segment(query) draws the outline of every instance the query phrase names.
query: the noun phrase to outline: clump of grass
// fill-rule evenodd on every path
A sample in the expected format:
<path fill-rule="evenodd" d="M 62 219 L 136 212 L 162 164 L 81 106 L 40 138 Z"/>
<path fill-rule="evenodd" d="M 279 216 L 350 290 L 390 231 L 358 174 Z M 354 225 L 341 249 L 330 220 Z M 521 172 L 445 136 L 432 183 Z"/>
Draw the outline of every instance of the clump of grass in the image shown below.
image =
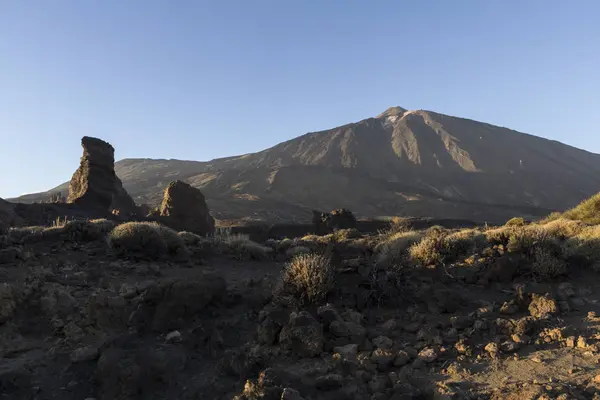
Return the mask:
<path fill-rule="evenodd" d="M 542 225 L 543 229 L 551 235 L 565 239 L 580 234 L 588 225 L 580 221 L 571 220 L 563 218 L 559 218 L 552 221 L 546 223 Z"/>
<path fill-rule="evenodd" d="M 600 193 L 597 194 L 582 202 L 575 207 L 563 213 L 561 217 L 568 219 L 581 221 L 585 223 L 593 225 L 600 224 Z"/>
<path fill-rule="evenodd" d="M 92 241 L 101 239 L 104 235 L 99 224 L 95 224 L 89 221 L 83 220 L 72 220 L 67 222 L 62 226 L 51 227 L 45 230 L 45 234 L 53 234 L 52 230 L 56 230 L 57 234 L 64 235 L 67 239 L 78 242 Z"/>
<path fill-rule="evenodd" d="M 117 225 L 115 221 L 110 220 L 106 219 L 93 219 L 88 221 L 90 222 L 90 223 L 97 227 L 100 232 L 105 235 L 109 233 Z"/>
<path fill-rule="evenodd" d="M 399 232 L 383 236 L 383 240 L 375 246 L 375 251 L 377 254 L 377 262 L 386 265 L 397 265 L 406 260 L 408 249 L 414 244 L 419 242 L 422 238 L 422 233 L 415 231 L 408 231 L 404 232 Z"/>
<path fill-rule="evenodd" d="M 341 242 L 352 239 L 360 238 L 362 235 L 359 230 L 358 230 L 354 228 L 349 228 L 351 229 L 340 229 L 335 231 L 332 235 L 334 241 L 337 242 Z"/>
<path fill-rule="evenodd" d="M 520 217 L 513 217 L 506 222 L 504 226 L 508 227 L 515 226 L 525 226 L 526 224 L 526 222 L 524 218 Z"/>
<path fill-rule="evenodd" d="M 412 231 L 412 225 L 409 220 L 408 218 L 396 217 L 392 217 L 388 231 L 389 234 L 393 234 L 405 232 Z"/>
<path fill-rule="evenodd" d="M 448 235 L 443 238 L 441 248 L 443 261 L 454 261 L 462 257 L 470 255 L 477 251 L 482 250 L 487 244 L 487 240 L 484 234 L 477 230 L 473 229 L 466 229 Z"/>
<path fill-rule="evenodd" d="M 174 257 L 183 258 L 187 258 L 189 255 L 189 251 L 182 237 L 174 230 L 170 228 L 163 225 L 158 224 L 154 224 L 155 228 L 159 233 L 162 237 L 166 245 L 167 254 Z"/>
<path fill-rule="evenodd" d="M 167 244 L 162 234 L 154 223 L 138 222 L 130 222 L 119 225 L 112 230 L 108 236 L 107 241 L 111 249 L 118 255 L 124 257 L 134 257 L 151 259 L 156 260 L 162 258 L 167 254 L 168 250 Z"/>
<path fill-rule="evenodd" d="M 484 233 L 489 243 L 493 245 L 503 245 L 507 246 L 511 236 L 515 231 L 517 227 L 508 227 L 504 226 L 502 227 L 487 229 Z"/>
<path fill-rule="evenodd" d="M 433 236 L 426 236 L 420 241 L 410 246 L 408 252 L 412 261 L 423 266 L 427 266 L 440 263 L 443 259 L 442 249 L 443 243 L 441 238 Z"/>
<path fill-rule="evenodd" d="M 191 232 L 183 231 L 178 233 L 178 234 L 181 238 L 186 246 L 201 246 L 205 241 L 206 243 L 207 239 L 201 236 Z"/>
<path fill-rule="evenodd" d="M 333 287 L 335 276 L 335 268 L 331 265 L 329 257 L 313 253 L 311 254 L 302 254 L 295 257 L 287 264 L 283 272 L 279 291 L 281 296 L 293 299 L 293 301 L 301 305 L 314 304 L 318 304 L 325 301 L 327 295 Z"/>
<path fill-rule="evenodd" d="M 565 242 L 564 247 L 565 254 L 568 258 L 573 259 L 573 263 L 591 266 L 597 269 L 600 267 L 600 225 L 593 225 L 585 228 L 578 234 L 570 238 Z"/>
<path fill-rule="evenodd" d="M 272 249 L 250 240 L 249 235 L 237 234 L 231 234 L 227 235 L 215 236 L 213 239 L 214 243 L 214 247 L 218 253 L 225 254 L 229 254 L 239 260 L 262 260 L 267 258 L 272 251 Z"/>

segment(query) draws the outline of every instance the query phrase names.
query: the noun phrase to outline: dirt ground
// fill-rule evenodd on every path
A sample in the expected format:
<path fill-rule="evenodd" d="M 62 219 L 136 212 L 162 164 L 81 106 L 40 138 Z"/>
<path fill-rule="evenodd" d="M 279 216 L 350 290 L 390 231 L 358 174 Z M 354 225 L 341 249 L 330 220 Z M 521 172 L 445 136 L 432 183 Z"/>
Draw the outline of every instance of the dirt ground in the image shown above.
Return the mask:
<path fill-rule="evenodd" d="M 275 303 L 272 298 L 286 260 L 282 256 L 260 261 L 239 261 L 224 255 L 212 256 L 193 255 L 189 261 L 157 262 L 117 259 L 102 241 L 80 243 L 63 240 L 3 244 L 0 251 L 0 394 L 6 399 L 383 399 L 600 399 L 600 275 L 584 271 L 554 282 L 536 282 L 530 277 L 498 272 L 498 265 L 409 270 L 403 274 L 395 296 L 382 298 L 375 289 L 369 252 L 357 257 L 356 253 L 340 251 L 336 260 L 336 285 L 325 306 L 296 309 Z"/>

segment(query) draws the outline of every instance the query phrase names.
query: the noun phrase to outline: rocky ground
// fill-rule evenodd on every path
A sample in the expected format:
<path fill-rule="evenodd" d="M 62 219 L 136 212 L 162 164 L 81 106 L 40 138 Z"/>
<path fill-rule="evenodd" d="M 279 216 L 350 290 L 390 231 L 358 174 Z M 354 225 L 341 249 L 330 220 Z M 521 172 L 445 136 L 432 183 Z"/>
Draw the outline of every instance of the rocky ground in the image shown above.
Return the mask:
<path fill-rule="evenodd" d="M 104 239 L 85 241 L 64 237 L 6 240 L 0 246 L 0 390 L 3 399 L 411 399 L 480 398 L 489 399 L 600 399 L 600 308 L 599 275 L 587 270 L 549 281 L 539 281 L 515 268 L 510 257 L 489 257 L 471 265 L 465 263 L 434 268 L 408 268 L 395 274 L 374 267 L 371 238 L 340 241 L 334 248 L 335 285 L 321 304 L 290 305 L 276 296 L 281 274 L 292 253 L 279 251 L 281 242 L 269 244 L 276 250 L 267 259 L 254 261 L 196 251 L 186 260 L 149 261 L 117 258 L 109 249 Z"/>

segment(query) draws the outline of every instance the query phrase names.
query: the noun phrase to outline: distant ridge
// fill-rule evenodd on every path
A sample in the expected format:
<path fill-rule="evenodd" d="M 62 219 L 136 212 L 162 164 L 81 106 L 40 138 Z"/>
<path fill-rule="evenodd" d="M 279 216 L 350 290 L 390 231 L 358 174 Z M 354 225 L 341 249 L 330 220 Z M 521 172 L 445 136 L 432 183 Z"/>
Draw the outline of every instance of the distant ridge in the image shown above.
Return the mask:
<path fill-rule="evenodd" d="M 516 215 L 533 217 L 572 207 L 600 190 L 600 155 L 550 140 L 484 123 L 423 110 L 408 110 L 398 106 L 389 108 L 377 116 L 324 131 L 308 133 L 260 152 L 203 162 L 175 160 L 125 159 L 116 163 L 116 173 L 122 180 L 125 188 L 138 203 L 157 204 L 165 186 L 172 180 L 181 179 L 202 190 L 215 217 L 219 219 L 251 218 L 255 219 L 308 221 L 312 209 L 326 210 L 343 207 L 353 210 L 357 215 L 370 217 L 397 215 L 471 219 L 483 221 L 502 221 Z M 66 186 L 62 185 L 47 192 L 22 196 L 11 201 L 31 202 L 46 199 L 51 192 L 60 191 L 66 194 Z"/>

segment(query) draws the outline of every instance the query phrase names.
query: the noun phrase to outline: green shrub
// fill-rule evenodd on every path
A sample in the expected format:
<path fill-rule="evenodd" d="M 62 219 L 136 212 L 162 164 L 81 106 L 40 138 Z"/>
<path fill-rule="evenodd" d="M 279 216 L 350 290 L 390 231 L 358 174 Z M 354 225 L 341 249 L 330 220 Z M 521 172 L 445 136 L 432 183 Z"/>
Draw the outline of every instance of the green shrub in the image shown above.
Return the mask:
<path fill-rule="evenodd" d="M 327 295 L 333 287 L 335 276 L 335 269 L 331 264 L 329 258 L 324 256 L 312 253 L 314 254 L 302 254 L 295 257 L 286 265 L 282 275 L 280 290 L 280 295 L 289 298 L 291 297 L 295 302 L 302 305 L 311 304 L 318 304 L 325 301 Z"/>
<path fill-rule="evenodd" d="M 157 227 L 155 223 L 137 222 L 130 222 L 119 225 L 112 230 L 108 236 L 107 241 L 111 249 L 118 255 L 124 257 L 135 257 L 151 259 L 155 260 L 163 257 L 168 253 L 168 248 L 165 239 Z"/>
<path fill-rule="evenodd" d="M 515 226 L 525 226 L 526 224 L 526 222 L 524 218 L 520 217 L 513 217 L 506 222 L 504 226 L 508 227 Z"/>
<path fill-rule="evenodd" d="M 100 225 L 95 224 L 88 221 L 82 220 L 72 220 L 65 223 L 63 227 L 57 229 L 62 229 L 63 234 L 70 240 L 78 242 L 83 241 L 92 241 L 101 239 L 104 235 L 100 228 Z"/>

